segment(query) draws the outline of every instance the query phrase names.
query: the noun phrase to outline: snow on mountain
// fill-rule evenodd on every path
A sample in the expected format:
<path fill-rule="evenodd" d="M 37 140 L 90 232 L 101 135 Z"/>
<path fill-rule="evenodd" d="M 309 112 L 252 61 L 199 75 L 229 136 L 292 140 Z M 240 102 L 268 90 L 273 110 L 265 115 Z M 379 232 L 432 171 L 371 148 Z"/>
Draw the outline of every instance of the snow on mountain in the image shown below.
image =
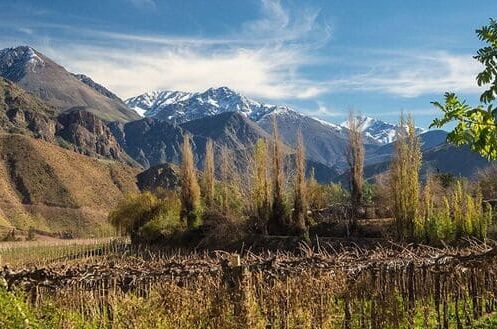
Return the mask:
<path fill-rule="evenodd" d="M 342 133 L 344 129 L 340 126 L 317 118 L 307 116 L 286 106 L 265 104 L 248 98 L 233 90 L 226 87 L 211 88 L 204 92 L 196 93 L 191 93 L 176 91 L 155 91 L 146 93 L 129 99 L 125 101 L 127 105 L 141 115 L 147 117 L 153 117 L 168 121 L 172 121 L 176 123 L 181 123 L 219 114 L 227 112 L 238 112 L 243 114 L 254 121 L 259 122 L 268 115 L 277 116 L 286 122 L 295 122 L 296 125 L 300 126 L 303 119 L 315 121 L 325 129 L 330 129 L 336 132 Z"/>
<path fill-rule="evenodd" d="M 127 105 L 138 113 L 146 117 L 155 117 L 164 120 L 181 123 L 227 112 L 240 112 L 256 122 L 266 114 L 278 110 L 284 110 L 284 107 L 264 104 L 254 101 L 226 87 L 211 88 L 204 92 L 196 93 L 191 93 L 176 91 L 156 91 L 143 94 L 126 100 Z"/>
<path fill-rule="evenodd" d="M 204 92 L 191 93 L 176 91 L 153 91 L 125 100 L 126 104 L 142 116 L 156 118 L 177 123 L 182 123 L 227 112 L 240 112 L 252 120 L 260 123 L 268 115 L 272 116 L 276 115 L 287 123 L 293 122 L 297 126 L 302 126 L 302 122 L 311 120 L 322 129 L 328 129 L 337 133 L 345 139 L 347 135 L 347 122 L 338 125 L 318 118 L 305 115 L 285 106 L 271 105 L 252 100 L 226 87 L 219 88 L 211 88 Z M 362 130 L 365 136 L 366 143 L 385 144 L 392 142 L 395 137 L 396 125 L 361 115 Z M 420 128 L 418 133 L 424 132 Z"/>
<path fill-rule="evenodd" d="M 191 98 L 194 94 L 185 92 L 177 91 L 152 91 L 138 96 L 127 99 L 125 102 L 130 108 L 134 110 L 139 114 L 144 117 L 154 117 L 164 110 L 173 105 L 184 101 Z"/>
<path fill-rule="evenodd" d="M 376 141 L 380 144 L 387 144 L 393 142 L 395 138 L 396 131 L 398 126 L 393 124 L 389 123 L 376 119 L 366 116 L 357 116 L 358 119 L 361 125 L 361 130 L 365 136 L 370 138 Z M 423 133 L 425 130 L 421 128 L 416 128 L 416 132 L 419 134 Z M 339 125 L 345 128 L 348 126 L 348 122 L 346 121 Z"/>
<path fill-rule="evenodd" d="M 26 46 L 21 46 L 14 48 L 7 48 L 0 50 L 0 74 L 3 76 L 8 75 L 6 78 L 10 80 L 14 80 L 19 76 L 25 74 L 25 70 L 28 69 L 35 73 L 36 73 L 37 68 L 45 66 L 45 62 L 33 48 Z"/>
<path fill-rule="evenodd" d="M 313 119 L 319 122 L 324 125 L 329 127 L 337 131 L 337 132 L 341 132 L 345 131 L 345 127 L 343 127 L 340 125 L 335 124 L 318 118 L 316 117 L 310 117 Z"/>

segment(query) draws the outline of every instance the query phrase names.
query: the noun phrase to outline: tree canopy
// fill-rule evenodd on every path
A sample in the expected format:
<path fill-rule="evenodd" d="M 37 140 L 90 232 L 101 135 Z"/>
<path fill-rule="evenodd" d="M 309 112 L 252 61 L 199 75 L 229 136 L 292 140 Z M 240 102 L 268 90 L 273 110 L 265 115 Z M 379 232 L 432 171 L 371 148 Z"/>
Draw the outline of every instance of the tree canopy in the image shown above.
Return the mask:
<path fill-rule="evenodd" d="M 476 31 L 479 39 L 487 44 L 486 46 L 478 50 L 474 58 L 484 66 L 484 70 L 477 75 L 476 80 L 478 86 L 487 88 L 480 96 L 480 105 L 474 107 L 461 100 L 455 93 L 447 92 L 444 96 L 444 103 L 432 102 L 432 104 L 443 112 L 443 117 L 435 119 L 430 126 L 440 128 L 451 122 L 455 122 L 456 126 L 448 135 L 447 140 L 452 143 L 458 145 L 468 144 L 472 150 L 479 153 L 488 159 L 497 159 L 497 109 L 493 103 L 497 96 L 497 20 L 491 19 L 489 25 L 484 26 Z"/>

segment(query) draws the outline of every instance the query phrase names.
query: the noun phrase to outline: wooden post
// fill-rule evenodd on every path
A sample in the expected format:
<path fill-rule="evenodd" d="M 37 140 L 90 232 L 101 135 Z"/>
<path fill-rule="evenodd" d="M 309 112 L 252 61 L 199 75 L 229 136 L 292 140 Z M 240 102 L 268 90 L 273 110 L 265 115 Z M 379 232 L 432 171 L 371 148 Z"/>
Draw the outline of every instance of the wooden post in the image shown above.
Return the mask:
<path fill-rule="evenodd" d="M 221 263 L 223 270 L 223 280 L 225 288 L 227 289 L 228 295 L 234 307 L 234 314 L 236 321 L 240 327 L 251 327 L 250 311 L 247 303 L 250 292 L 249 281 L 249 272 L 246 266 L 241 265 L 240 256 L 237 254 L 232 256 L 229 260 Z"/>

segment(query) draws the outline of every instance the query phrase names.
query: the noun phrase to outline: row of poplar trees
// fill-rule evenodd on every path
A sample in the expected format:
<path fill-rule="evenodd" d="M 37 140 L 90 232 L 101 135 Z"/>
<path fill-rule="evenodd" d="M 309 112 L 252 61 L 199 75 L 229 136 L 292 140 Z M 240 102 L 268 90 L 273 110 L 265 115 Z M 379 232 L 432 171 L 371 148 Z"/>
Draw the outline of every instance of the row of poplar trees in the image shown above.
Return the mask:
<path fill-rule="evenodd" d="M 227 156 L 228 152 L 226 146 L 221 147 L 219 163 L 215 161 L 214 143 L 210 140 L 206 143 L 204 162 L 200 185 L 191 144 L 191 137 L 185 133 L 182 149 L 181 218 L 186 221 L 189 229 L 199 228 L 205 213 L 216 211 L 225 215 L 229 213 L 231 199 L 235 197 L 226 182 L 233 181 L 238 176 L 250 177 L 248 192 L 244 197 L 243 213 L 251 218 L 256 231 L 263 234 L 308 236 L 308 210 L 305 149 L 302 134 L 298 131 L 295 151 L 293 185 L 293 205 L 289 206 L 286 184 L 284 147 L 280 139 L 277 124 L 273 119 L 273 132 L 271 141 L 259 140 L 253 149 L 251 160 L 246 163 L 247 170 L 242 173 L 230 170 L 234 160 Z M 403 237 L 414 237 L 415 223 L 419 200 L 419 173 L 421 165 L 421 149 L 412 118 L 401 117 L 395 144 L 395 153 L 389 171 L 389 183 L 392 194 L 392 205 L 398 236 Z M 360 215 L 358 210 L 364 205 L 364 144 L 361 121 L 351 112 L 348 122 L 348 146 L 346 152 L 349 167 L 350 191 L 349 214 L 347 220 L 348 234 L 352 231 Z"/>
<path fill-rule="evenodd" d="M 250 156 L 245 165 L 247 169 L 245 173 L 236 172 L 232 170 L 234 159 L 229 158 L 226 146 L 220 147 L 218 164 L 215 160 L 215 144 L 209 139 L 206 144 L 203 167 L 199 183 L 191 142 L 191 137 L 185 133 L 182 149 L 181 182 L 181 218 L 185 220 L 189 229 L 196 229 L 201 225 L 204 215 L 216 213 L 220 216 L 229 216 L 231 200 L 237 196 L 230 189 L 231 182 L 237 178 L 232 176 L 243 175 L 249 177 L 249 184 L 248 191 L 244 198 L 243 213 L 253 220 L 252 227 L 260 234 L 308 236 L 307 216 L 308 212 L 305 151 L 302 134 L 298 131 L 295 158 L 295 172 L 293 182 L 293 206 L 290 210 L 287 202 L 288 198 L 286 187 L 285 162 L 285 151 L 279 135 L 277 124 L 273 121 L 272 141 L 258 140 Z"/>

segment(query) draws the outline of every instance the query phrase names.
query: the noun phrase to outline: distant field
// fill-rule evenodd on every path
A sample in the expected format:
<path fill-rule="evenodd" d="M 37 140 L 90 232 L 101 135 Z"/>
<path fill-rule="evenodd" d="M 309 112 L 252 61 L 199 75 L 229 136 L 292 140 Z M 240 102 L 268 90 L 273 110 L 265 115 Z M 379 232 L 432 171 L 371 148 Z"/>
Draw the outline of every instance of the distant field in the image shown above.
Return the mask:
<path fill-rule="evenodd" d="M 127 239 L 111 238 L 81 239 L 72 239 L 64 240 L 47 237 L 43 237 L 33 241 L 0 242 L 0 266 L 7 265 L 11 267 L 34 266 L 47 265 L 53 262 L 61 262 L 67 260 L 76 259 L 80 260 L 111 252 L 116 252 L 116 248 L 127 243 Z"/>

